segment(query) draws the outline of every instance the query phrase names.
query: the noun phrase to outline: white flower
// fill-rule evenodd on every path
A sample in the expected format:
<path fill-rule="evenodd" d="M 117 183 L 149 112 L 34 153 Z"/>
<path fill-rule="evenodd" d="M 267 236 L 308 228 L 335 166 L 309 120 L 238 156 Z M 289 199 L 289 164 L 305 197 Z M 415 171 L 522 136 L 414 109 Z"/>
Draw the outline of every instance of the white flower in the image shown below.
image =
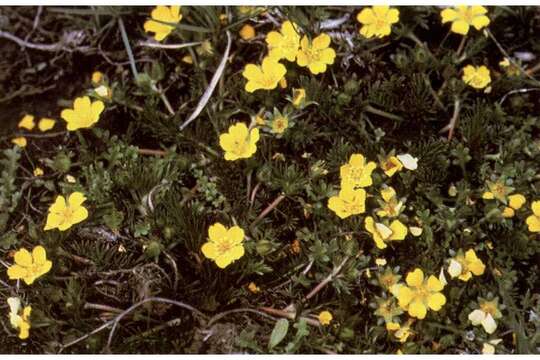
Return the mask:
<path fill-rule="evenodd" d="M 439 280 L 443 286 L 445 286 L 447 285 L 447 281 L 445 276 L 444 273 L 444 267 L 441 267 L 441 268 L 439 276 Z"/>
<path fill-rule="evenodd" d="M 503 339 L 493 339 L 495 340 L 491 340 L 488 342 L 483 343 L 482 353 L 485 354 L 491 355 L 495 354 L 495 345 L 499 344 L 502 340 Z"/>
<path fill-rule="evenodd" d="M 11 297 L 7 299 L 7 300 L 10 310 L 9 316 L 11 325 L 15 328 L 19 327 L 20 319 L 19 312 L 21 308 L 21 302 L 20 298 L 16 297 Z"/>
<path fill-rule="evenodd" d="M 491 314 L 485 312 L 479 309 L 476 309 L 469 314 L 468 319 L 471 321 L 472 325 L 476 326 L 481 324 L 486 332 L 491 335 L 496 329 L 497 325 L 494 319 Z"/>
<path fill-rule="evenodd" d="M 396 156 L 406 169 L 411 170 L 416 170 L 418 166 L 418 158 L 416 158 L 409 154 L 401 154 Z"/>

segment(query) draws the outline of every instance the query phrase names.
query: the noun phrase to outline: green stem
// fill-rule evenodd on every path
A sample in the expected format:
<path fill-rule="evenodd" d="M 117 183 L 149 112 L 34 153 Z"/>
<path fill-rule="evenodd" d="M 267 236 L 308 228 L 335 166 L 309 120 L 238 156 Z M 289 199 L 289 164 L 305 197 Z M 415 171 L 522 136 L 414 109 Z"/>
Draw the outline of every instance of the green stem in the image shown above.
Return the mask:
<path fill-rule="evenodd" d="M 375 108 L 370 105 L 368 105 L 363 109 L 367 112 L 387 118 L 393 120 L 400 121 L 405 120 L 401 117 L 397 115 L 381 110 Z"/>

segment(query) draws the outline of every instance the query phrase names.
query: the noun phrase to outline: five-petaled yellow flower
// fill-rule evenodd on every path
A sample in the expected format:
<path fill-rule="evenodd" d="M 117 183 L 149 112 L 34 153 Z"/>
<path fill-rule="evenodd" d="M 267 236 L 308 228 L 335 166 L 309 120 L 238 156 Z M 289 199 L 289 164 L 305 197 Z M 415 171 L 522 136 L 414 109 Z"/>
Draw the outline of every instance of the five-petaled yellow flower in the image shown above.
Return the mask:
<path fill-rule="evenodd" d="M 408 230 L 406 226 L 397 219 L 392 221 L 389 226 L 382 223 L 376 223 L 372 217 L 370 216 L 365 218 L 365 228 L 372 236 L 372 237 L 378 249 L 383 249 L 387 247 L 386 242 L 391 241 L 399 241 L 404 240 L 407 234 Z"/>
<path fill-rule="evenodd" d="M 23 248 L 17 251 L 14 256 L 14 260 L 15 264 L 9 267 L 7 271 L 7 274 L 10 280 L 22 279 L 27 285 L 31 285 L 38 278 L 48 272 L 49 272 L 52 266 L 52 262 L 46 258 L 46 249 L 42 246 L 35 246 L 31 253 L 27 250 Z"/>
<path fill-rule="evenodd" d="M 448 269 L 448 272 L 452 278 L 458 277 L 461 281 L 467 281 L 473 276 L 471 275 L 479 276 L 483 274 L 485 269 L 485 266 L 481 259 L 478 258 L 474 250 L 470 248 L 464 255 L 462 250 L 460 249 L 454 258 L 451 259 Z"/>
<path fill-rule="evenodd" d="M 88 96 L 75 98 L 73 109 L 65 109 L 61 112 L 61 116 L 67 123 L 67 130 L 72 131 L 82 128 L 88 128 L 95 124 L 99 119 L 101 113 L 104 109 L 104 103 L 99 100 L 92 102 Z"/>
<path fill-rule="evenodd" d="M 7 300 L 10 310 L 9 317 L 11 325 L 15 329 L 19 329 L 19 338 L 23 340 L 29 338 L 29 331 L 31 326 L 30 322 L 31 306 L 26 306 L 22 309 L 20 298 L 16 297 L 9 297 Z"/>
<path fill-rule="evenodd" d="M 328 311 L 327 312 L 326 310 L 319 313 L 318 318 L 321 325 L 325 326 L 330 324 L 333 318 L 332 314 Z"/>
<path fill-rule="evenodd" d="M 41 132 L 43 132 L 48 131 L 54 127 L 56 123 L 56 120 L 49 118 L 43 118 L 39 120 L 38 127 Z"/>
<path fill-rule="evenodd" d="M 232 161 L 244 158 L 249 158 L 258 150 L 256 145 L 259 139 L 259 128 L 253 128 L 250 131 L 244 123 L 237 123 L 230 126 L 227 133 L 221 134 L 219 140 L 220 146 L 225 152 L 224 158 L 227 160 Z"/>
<path fill-rule="evenodd" d="M 158 5 L 152 10 L 151 15 L 152 20 L 147 20 L 144 24 L 144 30 L 147 32 L 153 32 L 155 33 L 154 37 L 156 41 L 161 41 L 171 33 L 174 28 L 174 24 L 179 23 L 182 18 L 181 10 L 181 6 L 164 6 Z"/>
<path fill-rule="evenodd" d="M 272 121 L 272 131 L 277 134 L 283 134 L 288 127 L 289 121 L 287 116 L 276 116 Z"/>
<path fill-rule="evenodd" d="M 348 163 L 340 167 L 341 187 L 367 187 L 372 185 L 372 180 L 371 175 L 376 166 L 375 162 L 370 162 L 366 163 L 365 157 L 361 154 L 352 154 Z"/>
<path fill-rule="evenodd" d="M 446 302 L 446 298 L 441 292 L 444 286 L 435 276 L 431 275 L 428 279 L 424 279 L 424 274 L 421 269 L 417 268 L 413 271 L 408 273 L 406 277 L 407 286 L 402 284 L 396 292 L 396 296 L 401 307 L 408 312 L 410 316 L 420 319 L 424 319 L 426 315 L 428 308 L 438 312 Z"/>
<path fill-rule="evenodd" d="M 471 65 L 467 65 L 463 70 L 463 74 L 462 79 L 465 83 L 471 86 L 476 89 L 482 89 L 489 85 L 491 81 L 490 72 L 488 68 L 484 65 L 477 67 Z"/>
<path fill-rule="evenodd" d="M 55 202 L 49 207 L 47 220 L 44 229 L 45 231 L 57 228 L 61 231 L 64 231 L 68 229 L 72 226 L 85 220 L 88 216 L 88 210 L 81 205 L 87 199 L 81 192 L 74 192 L 68 197 L 67 204 L 64 197 L 60 195 L 56 198 Z"/>
<path fill-rule="evenodd" d="M 308 67 L 311 73 L 314 74 L 324 73 L 329 65 L 333 64 L 337 53 L 330 47 L 331 39 L 328 34 L 322 33 L 310 42 L 307 36 L 303 37 L 300 43 L 301 46 L 297 54 L 297 64 L 302 67 Z"/>
<path fill-rule="evenodd" d="M 269 52 L 269 57 L 279 60 L 284 58 L 292 62 L 296 59 L 300 42 L 300 37 L 297 25 L 289 21 L 285 21 L 281 27 L 280 32 L 274 31 L 269 32 L 266 37 L 266 43 L 268 44 Z"/>
<path fill-rule="evenodd" d="M 247 64 L 242 74 L 248 81 L 245 86 L 245 90 L 251 93 L 259 89 L 270 90 L 276 88 L 279 82 L 284 76 L 286 73 L 286 69 L 284 65 L 280 63 L 276 59 L 269 57 L 265 57 L 262 62 L 262 65 Z"/>
<path fill-rule="evenodd" d="M 478 30 L 489 25 L 490 19 L 486 16 L 487 10 L 485 7 L 477 5 L 473 6 L 457 6 L 453 8 L 448 8 L 441 11 L 442 23 L 452 22 L 451 31 L 465 36 L 468 32 L 471 25 Z"/>
<path fill-rule="evenodd" d="M 237 226 L 234 226 L 228 229 L 220 223 L 216 223 L 208 228 L 209 241 L 202 246 L 201 250 L 205 257 L 215 261 L 216 265 L 222 269 L 226 267 L 236 260 L 240 259 L 244 254 L 244 248 L 242 243 L 244 239 L 244 230 Z"/>
<path fill-rule="evenodd" d="M 18 124 L 18 128 L 23 128 L 28 130 L 32 130 L 35 126 L 34 117 L 33 115 L 29 115 L 27 114 L 20 120 Z"/>
<path fill-rule="evenodd" d="M 527 217 L 526 222 L 528 226 L 528 230 L 531 232 L 540 232 L 540 200 L 539 200 L 532 202 L 531 209 L 532 207 L 533 214 Z"/>
<path fill-rule="evenodd" d="M 338 196 L 333 196 L 329 198 L 328 203 L 328 208 L 333 211 L 342 219 L 344 219 L 350 216 L 360 214 L 365 212 L 365 207 L 366 193 L 364 189 L 356 189 L 356 190 L 351 187 L 344 187 L 339 192 Z"/>
<path fill-rule="evenodd" d="M 392 177 L 397 172 L 402 170 L 404 166 L 403 165 L 399 159 L 395 156 L 390 156 L 385 159 L 382 160 L 379 165 L 383 171 L 388 177 Z"/>
<path fill-rule="evenodd" d="M 248 24 L 245 24 L 241 29 L 239 32 L 239 34 L 242 39 L 247 41 L 255 37 L 256 33 L 254 27 Z"/>
<path fill-rule="evenodd" d="M 23 148 L 27 146 L 27 141 L 26 137 L 22 136 L 23 137 L 17 137 L 12 139 L 11 142 L 19 147 Z"/>
<path fill-rule="evenodd" d="M 360 30 L 360 33 L 367 38 L 376 37 L 381 38 L 390 34 L 392 24 L 399 22 L 399 10 L 385 5 L 376 5 L 369 8 L 364 8 L 357 16 L 357 20 L 363 25 Z"/>

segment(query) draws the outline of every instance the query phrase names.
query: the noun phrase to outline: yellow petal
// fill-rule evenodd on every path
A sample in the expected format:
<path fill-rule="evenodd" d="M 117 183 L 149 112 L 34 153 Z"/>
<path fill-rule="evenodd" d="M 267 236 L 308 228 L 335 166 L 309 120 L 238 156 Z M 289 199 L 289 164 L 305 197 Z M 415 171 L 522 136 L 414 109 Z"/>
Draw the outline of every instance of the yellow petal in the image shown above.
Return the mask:
<path fill-rule="evenodd" d="M 419 319 L 424 319 L 426 315 L 427 311 L 426 306 L 420 301 L 413 301 L 413 302 L 409 304 L 408 311 L 408 312 L 411 317 L 415 317 Z"/>
<path fill-rule="evenodd" d="M 14 256 L 14 260 L 16 264 L 24 267 L 28 267 L 32 266 L 33 263 L 32 256 L 29 251 L 23 248 L 16 252 Z"/>
<path fill-rule="evenodd" d="M 32 130 L 35 126 L 34 120 L 34 116 L 32 115 L 25 115 L 19 122 L 18 124 L 18 128 L 23 128 L 28 130 Z"/>
<path fill-rule="evenodd" d="M 228 232 L 226 228 L 220 223 L 216 223 L 212 225 L 211 225 L 208 230 L 209 238 L 211 242 L 217 242 L 226 237 Z"/>
<path fill-rule="evenodd" d="M 424 274 L 422 270 L 418 268 L 417 268 L 413 271 L 408 273 L 406 277 L 406 282 L 409 286 L 414 287 L 418 287 L 422 285 L 424 280 Z"/>
<path fill-rule="evenodd" d="M 237 226 L 233 226 L 228 230 L 227 234 L 230 240 L 235 244 L 240 244 L 244 239 L 244 230 L 241 228 Z"/>
<path fill-rule="evenodd" d="M 458 18 L 458 14 L 455 10 L 450 8 L 447 8 L 441 11 L 441 19 L 443 24 L 447 22 L 451 22 L 457 19 Z"/>
<path fill-rule="evenodd" d="M 16 137 L 11 140 L 12 143 L 22 148 L 26 147 L 27 145 L 27 139 L 24 137 Z"/>
<path fill-rule="evenodd" d="M 399 306 L 402 308 L 406 308 L 409 304 L 413 298 L 413 293 L 410 288 L 409 288 L 405 286 L 401 286 L 398 288 L 393 288 L 393 290 L 397 290 L 397 295 L 394 295 L 398 298 Z"/>
<path fill-rule="evenodd" d="M 201 248 L 201 250 L 203 254 L 206 258 L 213 259 L 217 258 L 219 254 L 217 247 L 214 243 L 210 242 L 206 242 Z"/>
<path fill-rule="evenodd" d="M 10 266 L 7 271 L 8 278 L 11 280 L 20 279 L 26 277 L 28 272 L 26 268 L 16 264 L 11 266 Z"/>
<path fill-rule="evenodd" d="M 44 132 L 50 130 L 55 126 L 56 122 L 56 120 L 48 118 L 43 118 L 39 121 L 38 126 L 39 130 L 42 132 Z"/>
<path fill-rule="evenodd" d="M 475 29 L 479 30 L 488 25 L 489 25 L 490 21 L 490 19 L 486 16 L 477 16 L 472 20 L 472 24 L 475 28 Z"/>
<path fill-rule="evenodd" d="M 226 254 L 225 255 L 221 255 L 216 258 L 215 261 L 216 265 L 222 269 L 226 267 L 232 263 L 232 259 Z"/>
<path fill-rule="evenodd" d="M 497 325 L 491 314 L 488 313 L 484 318 L 481 323 L 485 331 L 489 334 L 493 334 L 495 331 L 497 327 Z"/>
<path fill-rule="evenodd" d="M 369 24 L 373 23 L 377 21 L 377 19 L 374 12 L 371 8 L 364 8 L 357 16 L 357 21 L 363 24 Z"/>
<path fill-rule="evenodd" d="M 462 35 L 466 35 L 468 33 L 469 29 L 469 24 L 466 22 L 462 20 L 457 20 L 452 23 L 451 30 L 452 32 L 457 33 Z"/>
<path fill-rule="evenodd" d="M 390 225 L 390 230 L 391 228 L 392 233 L 391 237 L 388 239 L 393 240 L 402 240 L 406 237 L 408 230 L 406 226 L 398 220 L 394 220 Z"/>
<path fill-rule="evenodd" d="M 74 211 L 71 220 L 72 218 L 72 225 L 79 223 L 83 221 L 88 218 L 88 213 L 87 209 L 83 207 L 79 207 Z"/>
<path fill-rule="evenodd" d="M 396 194 L 395 190 L 391 187 L 386 187 L 381 190 L 381 195 L 385 202 L 389 202 L 390 200 L 396 196 Z"/>
<path fill-rule="evenodd" d="M 513 209 L 510 207 L 505 207 L 502 213 L 502 216 L 505 218 L 510 218 L 514 217 L 515 213 L 514 209 Z"/>
<path fill-rule="evenodd" d="M 483 310 L 477 309 L 473 311 L 468 315 L 468 318 L 474 326 L 481 324 L 487 314 L 482 311 Z"/>
<path fill-rule="evenodd" d="M 439 279 L 432 275 L 428 278 L 427 285 L 427 289 L 432 292 L 438 292 L 442 290 L 443 288 L 443 286 Z"/>
<path fill-rule="evenodd" d="M 526 222 L 528 226 L 528 230 L 531 232 L 540 232 L 540 217 L 535 215 L 530 215 L 532 216 L 527 217 Z"/>
<path fill-rule="evenodd" d="M 79 192 L 73 192 L 68 198 L 68 203 L 70 207 L 75 208 L 79 207 L 86 199 L 85 195 L 83 193 Z"/>
<path fill-rule="evenodd" d="M 241 245 L 240 245 L 233 247 L 228 253 L 228 255 L 232 261 L 240 259 L 244 254 L 245 252 L 244 247 Z"/>
<path fill-rule="evenodd" d="M 33 249 L 32 254 L 33 262 L 36 264 L 40 265 L 45 263 L 47 259 L 46 258 L 46 251 L 44 247 L 42 246 L 37 246 Z"/>
<path fill-rule="evenodd" d="M 526 202 L 526 198 L 523 195 L 519 194 L 513 194 L 515 195 L 510 195 L 508 198 L 510 207 L 516 210 L 520 209 Z"/>
<path fill-rule="evenodd" d="M 494 199 L 494 194 L 491 192 L 487 191 L 482 194 L 482 198 L 488 200 Z"/>
<path fill-rule="evenodd" d="M 431 295 L 428 299 L 428 304 L 429 308 L 435 311 L 439 311 L 446 302 L 446 298 L 443 294 L 439 293 L 436 293 Z"/>
<path fill-rule="evenodd" d="M 534 201 L 531 205 L 532 210 L 535 215 L 540 217 L 540 200 L 536 200 L 538 201 Z"/>

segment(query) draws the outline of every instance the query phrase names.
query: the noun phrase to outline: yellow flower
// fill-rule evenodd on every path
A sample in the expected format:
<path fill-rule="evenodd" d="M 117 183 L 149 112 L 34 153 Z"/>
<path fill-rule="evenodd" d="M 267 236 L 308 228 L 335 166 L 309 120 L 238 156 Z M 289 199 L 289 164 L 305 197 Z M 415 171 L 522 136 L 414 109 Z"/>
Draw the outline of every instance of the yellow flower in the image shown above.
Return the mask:
<path fill-rule="evenodd" d="M 32 130 L 35 126 L 34 117 L 33 115 L 26 115 L 19 121 L 18 126 L 18 128 L 23 128 L 28 130 Z"/>
<path fill-rule="evenodd" d="M 9 316 L 11 325 L 15 329 L 19 329 L 19 338 L 23 340 L 29 338 L 29 331 L 31 326 L 30 321 L 31 307 L 29 306 L 24 307 L 21 313 L 21 302 L 20 298 L 16 297 L 11 297 L 7 299 L 10 310 Z"/>
<path fill-rule="evenodd" d="M 49 272 L 52 266 L 52 262 L 48 260 L 47 261 L 45 248 L 42 246 L 35 246 L 31 253 L 27 250 L 23 248 L 17 251 L 14 256 L 15 264 L 9 267 L 7 271 L 8 276 L 10 280 L 22 279 L 27 285 L 31 285 L 38 278 L 48 272 Z"/>
<path fill-rule="evenodd" d="M 336 54 L 334 50 L 330 47 L 331 39 L 328 34 L 323 33 L 315 38 L 310 42 L 307 36 L 303 37 L 300 43 L 301 46 L 297 54 L 297 64 L 302 67 L 308 67 L 311 73 L 314 74 L 324 73 L 329 65 L 333 64 Z"/>
<path fill-rule="evenodd" d="M 386 242 L 391 241 L 399 241 L 404 240 L 407 234 L 407 227 L 397 219 L 393 220 L 389 227 L 382 223 L 376 223 L 372 217 L 369 216 L 365 218 L 365 229 L 370 232 L 375 243 L 378 249 L 383 249 L 387 247 Z"/>
<path fill-rule="evenodd" d="M 208 228 L 209 241 L 202 246 L 201 250 L 205 257 L 215 261 L 216 265 L 222 269 L 226 267 L 236 260 L 240 259 L 244 254 L 244 248 L 242 243 L 244 238 L 244 230 L 237 226 L 234 226 L 229 229 L 219 223 L 216 223 Z"/>
<path fill-rule="evenodd" d="M 505 204 L 507 203 L 507 199 L 508 195 L 513 191 L 513 188 L 506 186 L 503 180 L 500 179 L 495 182 L 487 181 L 486 182 L 489 190 L 482 194 L 482 198 L 486 200 L 496 199 Z"/>
<path fill-rule="evenodd" d="M 274 89 L 277 87 L 279 81 L 283 78 L 286 73 L 286 69 L 284 65 L 280 63 L 275 59 L 270 57 L 265 57 L 262 62 L 262 66 L 251 64 L 247 64 L 242 74 L 248 81 L 245 86 L 245 90 L 250 93 L 251 93 L 259 89 L 269 90 Z"/>
<path fill-rule="evenodd" d="M 60 195 L 56 198 L 55 202 L 49 207 L 47 219 L 44 229 L 45 231 L 57 228 L 59 231 L 65 231 L 74 225 L 83 221 L 88 217 L 88 210 L 81 205 L 87 198 L 80 192 L 74 192 L 68 197 L 67 204 L 64 197 Z"/>
<path fill-rule="evenodd" d="M 509 196 L 508 197 L 508 206 L 503 211 L 502 216 L 506 218 L 510 218 L 514 216 L 515 214 L 515 210 L 519 210 L 525 203 L 526 202 L 526 198 L 521 194 L 514 194 Z"/>
<path fill-rule="evenodd" d="M 248 290 L 252 292 L 254 294 L 256 294 L 260 292 L 260 288 L 253 282 L 250 282 L 248 285 Z"/>
<path fill-rule="evenodd" d="M 26 147 L 27 145 L 27 139 L 23 136 L 21 137 L 17 137 L 12 139 L 11 142 L 16 145 L 22 148 Z"/>
<path fill-rule="evenodd" d="M 395 173 L 402 170 L 403 169 L 403 165 L 399 159 L 394 156 L 390 156 L 380 162 L 380 166 L 381 168 L 388 177 L 392 177 Z"/>
<path fill-rule="evenodd" d="M 492 334 L 496 329 L 497 325 L 495 320 L 501 318 L 502 314 L 498 307 L 498 300 L 497 298 L 492 301 L 488 301 L 480 298 L 479 305 L 479 309 L 474 310 L 467 316 L 473 326 L 482 325 L 484 329 L 488 334 Z"/>
<path fill-rule="evenodd" d="M 485 15 L 487 11 L 486 7 L 475 5 L 477 6 L 457 6 L 453 8 L 448 8 L 441 11 L 442 23 L 452 22 L 451 31 L 463 35 L 467 35 L 470 25 L 479 30 L 487 26 L 490 22 L 489 18 Z"/>
<path fill-rule="evenodd" d="M 101 83 L 104 77 L 103 73 L 99 71 L 94 71 L 91 76 L 91 81 L 96 85 Z"/>
<path fill-rule="evenodd" d="M 424 274 L 422 270 L 417 268 L 413 271 L 408 273 L 406 277 L 407 286 L 401 286 L 397 292 L 396 296 L 401 307 L 408 312 L 410 316 L 420 319 L 424 319 L 426 315 L 428 308 L 438 312 L 446 302 L 446 297 L 441 293 L 443 286 L 439 280 L 435 276 L 431 275 L 426 281 L 424 278 Z"/>
<path fill-rule="evenodd" d="M 383 199 L 384 203 L 381 209 L 377 211 L 377 215 L 381 217 L 397 217 L 402 209 L 403 203 L 400 201 L 398 201 L 395 190 L 391 187 L 385 187 L 380 191 Z"/>
<path fill-rule="evenodd" d="M 181 6 L 163 6 L 157 5 L 151 13 L 151 18 L 154 20 L 147 20 L 144 24 L 144 30 L 147 32 L 153 32 L 155 33 L 154 37 L 156 41 L 161 41 L 171 33 L 174 28 L 173 24 L 179 23 L 182 18 L 181 10 Z M 170 24 L 164 24 L 169 22 Z"/>
<path fill-rule="evenodd" d="M 43 132 L 48 131 L 54 127 L 56 123 L 56 120 L 48 118 L 43 118 L 39 120 L 38 127 L 41 132 Z"/>
<path fill-rule="evenodd" d="M 274 133 L 279 134 L 283 134 L 284 132 L 287 128 L 289 123 L 288 118 L 287 116 L 278 116 L 273 119 L 272 124 L 272 129 Z"/>
<path fill-rule="evenodd" d="M 451 259 L 448 269 L 448 272 L 452 278 L 458 277 L 461 281 L 467 281 L 471 278 L 474 273 L 475 276 L 479 276 L 484 273 L 485 267 L 484 263 L 478 257 L 473 249 L 469 249 L 464 255 L 462 250 L 460 249 L 457 254 L 456 257 Z"/>
<path fill-rule="evenodd" d="M 399 326 L 399 328 L 394 334 L 394 335 L 401 343 L 405 343 L 409 337 L 409 336 L 414 335 L 414 333 L 411 328 L 412 323 L 413 325 L 414 319 L 408 319 L 404 326 Z"/>
<path fill-rule="evenodd" d="M 219 140 L 220 146 L 225 152 L 224 156 L 225 160 L 233 161 L 239 159 L 252 157 L 251 156 L 258 150 L 256 145 L 259 139 L 259 129 L 255 128 L 250 131 L 244 123 L 237 123 L 230 126 L 227 133 L 221 134 Z"/>
<path fill-rule="evenodd" d="M 292 103 L 295 108 L 302 108 L 306 101 L 306 93 L 305 89 L 301 88 L 296 89 L 294 87 L 293 92 Z"/>
<path fill-rule="evenodd" d="M 365 157 L 361 154 L 352 154 L 348 163 L 340 167 L 341 187 L 367 187 L 372 185 L 372 180 L 371 175 L 376 166 L 375 162 L 369 162 L 366 164 Z"/>
<path fill-rule="evenodd" d="M 36 167 L 33 172 L 33 175 L 37 177 L 42 176 L 44 173 L 43 169 L 39 167 Z"/>
<path fill-rule="evenodd" d="M 390 34 L 391 32 L 391 25 L 399 21 L 399 10 L 385 5 L 380 5 L 378 6 L 373 6 L 370 8 L 364 8 L 357 16 L 357 21 L 363 25 L 360 30 L 360 33 L 367 38 L 370 38 L 375 36 L 381 38 Z"/>
<path fill-rule="evenodd" d="M 333 318 L 332 314 L 328 311 L 325 310 L 325 311 L 320 312 L 320 313 L 318 316 L 319 321 L 321 325 L 325 326 L 330 324 Z"/>
<path fill-rule="evenodd" d="M 67 123 L 67 130 L 72 131 L 82 128 L 88 128 L 95 124 L 99 119 L 101 113 L 104 109 L 104 103 L 99 100 L 92 102 L 88 96 L 75 98 L 73 109 L 65 109 L 61 112 L 61 116 Z"/>
<path fill-rule="evenodd" d="M 183 56 L 181 60 L 183 60 L 181 61 L 187 64 L 193 64 L 193 59 L 191 55 L 187 55 Z"/>
<path fill-rule="evenodd" d="M 467 65 L 463 70 L 463 74 L 462 79 L 465 83 L 471 86 L 476 89 L 481 89 L 485 87 L 491 83 L 490 73 L 489 69 L 483 65 L 479 67 L 475 67 L 471 65 Z"/>
<path fill-rule="evenodd" d="M 342 219 L 344 219 L 352 215 L 360 214 L 365 212 L 365 206 L 366 194 L 365 190 L 361 189 L 354 190 L 353 188 L 349 187 L 345 187 L 340 190 L 338 196 L 332 196 L 328 201 L 328 208 L 333 211 Z"/>
<path fill-rule="evenodd" d="M 383 266 L 387 264 L 387 260 L 383 258 L 376 258 L 375 260 L 375 264 L 378 266 Z"/>
<path fill-rule="evenodd" d="M 385 289 L 392 292 L 391 289 L 396 285 L 397 285 L 401 277 L 399 274 L 395 274 L 392 270 L 391 268 L 386 268 L 385 271 L 377 276 L 378 278 L 379 285 L 383 287 Z"/>
<path fill-rule="evenodd" d="M 280 32 L 274 31 L 269 32 L 266 37 L 266 43 L 268 44 L 269 52 L 269 56 L 275 59 L 276 61 L 284 58 L 292 62 L 296 59 L 300 41 L 300 37 L 297 25 L 289 21 L 286 21 L 282 24 Z"/>
<path fill-rule="evenodd" d="M 483 343 L 482 354 L 492 355 L 495 354 L 495 346 L 502 342 L 502 339 L 498 338 L 499 339 L 494 339 Z"/>
<path fill-rule="evenodd" d="M 241 29 L 239 33 L 240 37 L 244 40 L 247 40 L 245 41 L 252 39 L 256 34 L 254 27 L 248 24 L 245 24 Z"/>
<path fill-rule="evenodd" d="M 540 200 L 538 200 L 533 202 L 531 206 L 533 213 L 533 214 L 528 217 L 527 216 L 526 222 L 528 226 L 528 230 L 531 232 L 540 232 Z"/>

